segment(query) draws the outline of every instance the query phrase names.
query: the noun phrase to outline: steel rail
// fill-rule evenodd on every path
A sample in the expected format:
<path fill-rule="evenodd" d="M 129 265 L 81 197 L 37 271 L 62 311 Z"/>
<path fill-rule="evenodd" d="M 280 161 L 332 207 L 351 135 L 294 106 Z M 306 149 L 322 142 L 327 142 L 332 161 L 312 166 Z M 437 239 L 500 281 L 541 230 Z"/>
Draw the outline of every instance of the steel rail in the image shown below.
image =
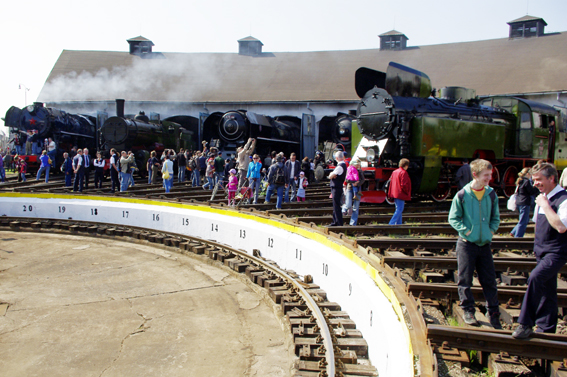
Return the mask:
<path fill-rule="evenodd" d="M 489 330 L 436 325 L 428 325 L 427 337 L 433 343 L 440 344 L 447 342 L 449 346 L 461 349 L 471 349 L 493 353 L 506 352 L 513 355 L 538 359 L 553 360 L 563 361 L 567 354 L 567 336 L 554 334 L 534 333 L 529 339 L 523 340 L 515 339 L 511 337 L 511 331 L 503 330 Z"/>
<path fill-rule="evenodd" d="M 454 300 L 458 300 L 458 288 L 457 284 L 425 283 L 409 282 L 406 287 L 406 291 L 413 294 L 414 297 L 419 298 L 445 299 Z M 498 298 L 500 302 L 507 302 L 511 300 L 516 303 L 521 303 L 524 295 L 526 287 L 506 287 L 498 286 Z M 476 302 L 477 301 L 484 301 L 484 295 L 481 286 L 473 286 L 470 290 Z M 557 303 L 559 307 L 567 308 L 567 292 L 561 293 L 562 289 L 559 289 L 557 296 Z"/>
<path fill-rule="evenodd" d="M 392 267 L 405 268 L 422 269 L 426 268 L 456 270 L 457 268 L 457 257 L 411 257 L 413 256 L 402 257 L 384 256 L 381 260 L 382 265 L 388 264 Z M 518 272 L 531 272 L 536 265 L 536 260 L 532 257 L 520 257 L 516 258 L 498 257 L 493 258 L 494 262 L 495 270 L 500 272 L 508 270 Z M 560 271 L 562 273 L 567 273 L 567 265 L 564 265 Z"/>
<path fill-rule="evenodd" d="M 410 238 L 363 238 L 357 237 L 355 239 L 358 245 L 384 250 L 388 249 L 405 248 L 432 250 L 449 250 L 455 248 L 457 239 L 456 237 L 446 238 Z M 511 238 L 495 237 L 492 241 L 491 246 L 492 250 L 516 250 L 533 251 L 533 238 Z M 336 227 L 331 227 L 330 230 L 334 231 Z"/>

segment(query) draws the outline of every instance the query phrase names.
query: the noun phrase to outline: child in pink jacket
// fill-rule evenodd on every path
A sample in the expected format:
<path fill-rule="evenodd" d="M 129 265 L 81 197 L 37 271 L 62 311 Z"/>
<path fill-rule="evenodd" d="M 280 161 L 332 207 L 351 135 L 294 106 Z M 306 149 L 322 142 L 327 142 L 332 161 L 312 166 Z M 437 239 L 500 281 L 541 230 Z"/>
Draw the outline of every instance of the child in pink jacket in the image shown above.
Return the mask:
<path fill-rule="evenodd" d="M 234 200 L 238 186 L 238 178 L 236 175 L 236 170 L 234 169 L 229 170 L 230 176 L 228 180 L 228 186 L 227 184 L 228 192 L 228 205 L 234 205 Z"/>
<path fill-rule="evenodd" d="M 353 165 L 349 165 L 347 169 L 346 182 L 351 184 L 359 181 L 359 177 L 357 168 Z M 353 196 L 353 200 L 358 200 L 358 196 L 359 188 L 360 187 L 352 185 Z"/>

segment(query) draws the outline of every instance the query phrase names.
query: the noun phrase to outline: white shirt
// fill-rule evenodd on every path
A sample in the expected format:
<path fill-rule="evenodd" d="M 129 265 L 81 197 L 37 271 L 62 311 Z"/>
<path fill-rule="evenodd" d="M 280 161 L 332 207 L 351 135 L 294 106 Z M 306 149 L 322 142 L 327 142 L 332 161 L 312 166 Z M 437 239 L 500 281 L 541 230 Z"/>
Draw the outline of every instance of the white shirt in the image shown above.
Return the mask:
<path fill-rule="evenodd" d="M 99 161 L 95 159 L 93 163 L 95 167 L 97 167 L 104 168 L 105 164 L 105 160 L 103 159 L 100 160 L 100 162 L 96 162 Z"/>
<path fill-rule="evenodd" d="M 336 168 L 334 169 L 332 173 L 336 174 L 337 176 L 341 175 L 344 171 L 343 167 L 340 165 L 345 161 L 339 161 L 337 164 Z"/>
<path fill-rule="evenodd" d="M 54 141 L 51 141 L 48 145 L 47 150 L 48 148 L 48 152 L 50 152 L 54 150 L 55 150 L 56 146 L 56 145 Z"/>
<path fill-rule="evenodd" d="M 567 200 L 564 200 L 560 205 L 557 211 L 557 215 L 558 214 L 562 223 L 567 227 Z M 565 190 L 561 186 L 557 185 L 547 196 L 549 200 L 558 193 Z M 538 214 L 544 214 L 544 211 L 537 204 L 534 211 L 533 220 L 537 225 L 537 221 Z"/>

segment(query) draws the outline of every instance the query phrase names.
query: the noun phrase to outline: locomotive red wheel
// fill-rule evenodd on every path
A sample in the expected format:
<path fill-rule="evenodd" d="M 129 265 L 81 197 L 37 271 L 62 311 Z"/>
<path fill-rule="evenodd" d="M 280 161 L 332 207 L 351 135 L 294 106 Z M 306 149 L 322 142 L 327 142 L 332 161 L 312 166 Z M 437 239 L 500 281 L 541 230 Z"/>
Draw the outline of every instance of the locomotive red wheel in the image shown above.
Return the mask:
<path fill-rule="evenodd" d="M 438 202 L 442 202 L 446 200 L 449 196 L 451 192 L 451 184 L 448 182 L 439 182 L 437 187 L 436 190 L 431 193 L 431 197 L 434 201 Z"/>
<path fill-rule="evenodd" d="M 506 170 L 502 179 L 501 188 L 506 198 L 509 198 L 515 192 L 516 186 L 515 182 L 518 176 L 518 169 L 514 166 L 509 166 Z"/>

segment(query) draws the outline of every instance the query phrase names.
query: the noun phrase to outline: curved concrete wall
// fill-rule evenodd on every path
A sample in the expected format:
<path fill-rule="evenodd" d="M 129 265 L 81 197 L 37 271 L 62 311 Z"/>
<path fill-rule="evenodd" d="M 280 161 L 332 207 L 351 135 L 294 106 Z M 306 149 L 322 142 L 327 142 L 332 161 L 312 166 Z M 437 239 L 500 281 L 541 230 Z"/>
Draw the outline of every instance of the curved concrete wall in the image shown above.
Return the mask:
<path fill-rule="evenodd" d="M 329 300 L 339 303 L 355 322 L 369 344 L 369 356 L 381 376 L 413 376 L 413 353 L 408 329 L 403 319 L 401 307 L 392 291 L 380 276 L 378 271 L 359 257 L 350 249 L 333 241 L 322 233 L 272 219 L 234 211 L 195 205 L 190 205 L 123 198 L 91 197 L 76 198 L 72 196 L 43 194 L 0 194 L 0 215 L 44 219 L 69 219 L 120 225 L 127 225 L 197 237 L 226 244 L 252 253 L 253 249 L 259 250 L 262 256 L 276 261 L 281 268 L 294 270 L 301 275 L 312 275 L 316 284 L 326 291 Z"/>

